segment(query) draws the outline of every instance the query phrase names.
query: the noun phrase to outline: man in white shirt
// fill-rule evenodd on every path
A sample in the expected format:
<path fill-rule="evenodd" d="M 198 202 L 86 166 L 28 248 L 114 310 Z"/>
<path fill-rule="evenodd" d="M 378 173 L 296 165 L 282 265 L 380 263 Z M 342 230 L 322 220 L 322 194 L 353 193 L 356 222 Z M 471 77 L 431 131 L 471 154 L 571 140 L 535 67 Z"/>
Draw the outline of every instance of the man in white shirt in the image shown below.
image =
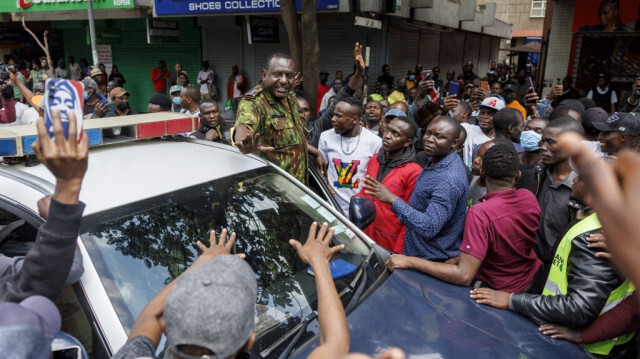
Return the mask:
<path fill-rule="evenodd" d="M 348 97 L 335 104 L 334 115 L 331 120 L 333 127 L 320 135 L 318 150 L 324 157 L 327 164 L 325 171 L 328 176 L 329 187 L 332 189 L 337 201 L 344 213 L 348 213 L 351 197 L 359 192 L 364 184 L 364 180 L 370 159 L 378 153 L 382 144 L 381 138 L 377 136 L 370 131 L 360 126 L 360 122 L 363 112 L 363 106 L 361 101 L 353 97 Z"/>
<path fill-rule="evenodd" d="M 591 99 L 595 102 L 597 106 L 601 108 L 610 114 L 616 112 L 616 106 L 618 101 L 617 96 L 615 91 L 609 87 L 609 78 L 605 73 L 600 73 L 598 76 L 597 86 L 593 89 L 587 94 L 587 98 Z"/>
<path fill-rule="evenodd" d="M 202 70 L 198 74 L 197 81 L 200 87 L 201 100 L 213 98 L 212 97 L 209 90 L 209 86 L 214 83 L 214 71 L 209 68 L 209 63 L 205 60 L 202 64 Z"/>
<path fill-rule="evenodd" d="M 505 103 L 500 97 L 486 97 L 479 106 L 479 113 L 477 119 L 479 125 L 472 125 L 468 123 L 461 123 L 461 126 L 467 131 L 467 138 L 463 147 L 463 161 L 466 166 L 471 168 L 474 155 L 474 150 L 484 143 L 493 139 L 495 135 L 493 123 L 493 117 L 497 111 L 505 108 Z"/>
<path fill-rule="evenodd" d="M 68 56 L 69 69 L 70 71 L 72 81 L 73 80 L 79 81 L 82 80 L 82 73 L 80 65 L 77 62 L 76 64 L 73 56 Z"/>
<path fill-rule="evenodd" d="M 323 97 L 320 106 L 320 111 L 324 110 L 325 109 L 329 106 L 329 102 L 330 98 L 335 96 L 342 87 L 343 83 L 342 79 L 337 78 L 333 81 L 333 85 L 330 89 Z"/>

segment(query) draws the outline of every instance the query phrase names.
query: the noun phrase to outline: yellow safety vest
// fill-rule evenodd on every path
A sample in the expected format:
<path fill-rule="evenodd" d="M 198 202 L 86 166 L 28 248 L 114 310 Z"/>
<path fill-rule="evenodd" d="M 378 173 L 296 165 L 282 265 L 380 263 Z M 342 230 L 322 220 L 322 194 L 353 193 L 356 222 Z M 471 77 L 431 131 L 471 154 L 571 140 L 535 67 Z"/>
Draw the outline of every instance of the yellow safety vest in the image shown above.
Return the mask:
<path fill-rule="evenodd" d="M 579 235 L 583 233 L 600 229 L 601 225 L 595 213 L 575 224 L 565 235 L 560 243 L 555 254 L 544 289 L 542 294 L 551 296 L 560 295 L 566 295 L 568 286 L 567 270 L 568 264 L 568 260 L 572 246 L 572 240 Z M 608 355 L 611 350 L 615 345 L 624 344 L 632 339 L 634 333 L 629 333 L 614 339 L 583 345 L 592 354 Z M 600 316 L 614 307 L 628 296 L 632 294 L 635 289 L 632 283 L 626 279 L 622 284 L 611 292 L 604 307 L 600 313 Z"/>

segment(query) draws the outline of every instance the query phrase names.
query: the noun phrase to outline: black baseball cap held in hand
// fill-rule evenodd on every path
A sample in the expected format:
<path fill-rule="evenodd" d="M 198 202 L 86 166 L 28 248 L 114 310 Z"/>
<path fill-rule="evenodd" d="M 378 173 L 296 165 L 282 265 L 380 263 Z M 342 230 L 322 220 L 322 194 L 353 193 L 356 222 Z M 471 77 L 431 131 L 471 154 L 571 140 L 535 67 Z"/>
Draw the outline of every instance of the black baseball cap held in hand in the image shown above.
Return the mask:
<path fill-rule="evenodd" d="M 615 112 L 604 122 L 595 122 L 591 125 L 598 130 L 604 132 L 619 132 L 627 134 L 631 136 L 638 136 L 640 133 L 640 117 L 635 113 Z"/>

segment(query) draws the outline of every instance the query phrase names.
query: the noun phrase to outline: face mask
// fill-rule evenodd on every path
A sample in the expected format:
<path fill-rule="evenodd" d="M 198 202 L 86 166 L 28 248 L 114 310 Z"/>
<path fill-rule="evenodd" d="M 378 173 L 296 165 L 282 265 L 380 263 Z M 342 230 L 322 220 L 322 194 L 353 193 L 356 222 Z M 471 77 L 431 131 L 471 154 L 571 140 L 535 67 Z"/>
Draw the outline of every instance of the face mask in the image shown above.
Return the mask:
<path fill-rule="evenodd" d="M 83 94 L 84 100 L 87 100 L 89 97 L 90 96 L 87 91 L 83 91 Z"/>
<path fill-rule="evenodd" d="M 172 100 L 173 104 L 177 105 L 181 105 L 180 98 L 178 97 L 173 97 Z"/>
<path fill-rule="evenodd" d="M 129 110 L 129 103 L 127 102 L 118 102 L 116 106 L 118 110 L 122 112 L 127 110 L 128 108 Z"/>
<path fill-rule="evenodd" d="M 409 78 L 410 81 L 414 81 L 415 79 L 415 75 L 410 75 Z"/>

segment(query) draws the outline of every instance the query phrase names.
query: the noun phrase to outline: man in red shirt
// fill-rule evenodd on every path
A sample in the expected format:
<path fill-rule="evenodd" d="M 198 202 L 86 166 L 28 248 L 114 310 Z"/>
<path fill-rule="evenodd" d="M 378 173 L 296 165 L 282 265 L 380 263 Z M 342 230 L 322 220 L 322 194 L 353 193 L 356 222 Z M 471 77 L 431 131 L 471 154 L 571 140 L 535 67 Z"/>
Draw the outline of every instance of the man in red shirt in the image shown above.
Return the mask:
<path fill-rule="evenodd" d="M 170 72 L 167 70 L 165 61 L 160 59 L 159 66 L 153 69 L 151 73 L 151 80 L 153 84 L 154 92 L 157 94 L 166 94 L 166 79 L 170 78 L 171 76 Z"/>
<path fill-rule="evenodd" d="M 475 279 L 481 281 L 492 288 L 508 292 L 527 291 L 541 265 L 533 249 L 536 243 L 536 237 L 541 211 L 536 199 L 530 191 L 512 189 L 519 176 L 519 162 L 517 153 L 510 143 L 498 143 L 486 151 L 483 157 L 483 167 L 480 174 L 487 180 L 487 195 L 480 198 L 481 202 L 471 207 L 466 218 L 463 239 L 460 249 L 460 256 L 457 263 L 441 263 L 428 261 L 420 258 L 392 255 L 387 262 L 387 266 L 391 271 L 397 268 L 418 270 L 445 281 L 460 285 L 471 285 Z"/>
<path fill-rule="evenodd" d="M 329 73 L 327 71 L 323 70 L 321 72 L 320 70 L 319 81 L 317 87 L 317 109 L 316 113 L 319 113 L 322 100 L 325 94 L 330 90 L 330 86 L 327 84 L 328 78 Z"/>
<path fill-rule="evenodd" d="M 376 210 L 375 221 L 362 231 L 384 248 L 395 253 L 402 253 L 404 241 L 404 236 L 400 236 L 403 226 L 391 208 L 391 204 L 379 200 L 372 196 L 364 193 L 370 183 L 381 183 L 395 195 L 408 202 L 422 168 L 417 164 L 413 140 L 417 131 L 417 126 L 414 121 L 408 118 L 402 110 L 392 109 L 387 114 L 386 118 L 389 122 L 382 136 L 382 146 L 377 156 L 373 156 L 368 165 L 364 189 L 357 195 L 364 195 L 373 199 Z"/>

